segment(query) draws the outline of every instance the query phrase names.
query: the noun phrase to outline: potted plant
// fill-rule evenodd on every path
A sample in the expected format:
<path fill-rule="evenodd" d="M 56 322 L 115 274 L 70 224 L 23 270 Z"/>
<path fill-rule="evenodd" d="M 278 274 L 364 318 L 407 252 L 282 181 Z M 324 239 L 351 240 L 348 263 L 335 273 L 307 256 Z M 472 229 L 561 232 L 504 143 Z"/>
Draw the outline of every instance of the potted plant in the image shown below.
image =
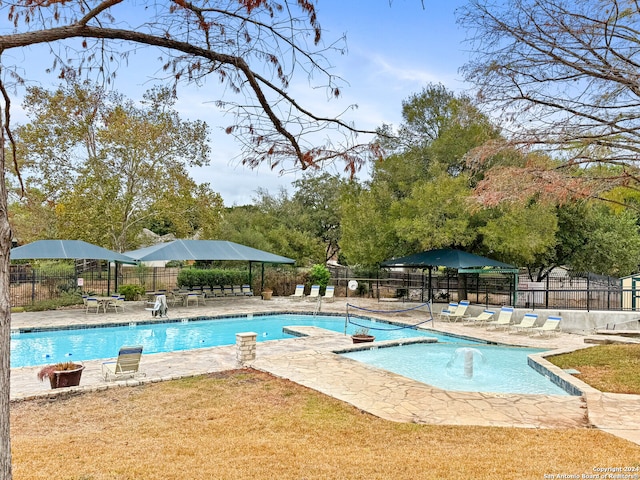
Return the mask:
<path fill-rule="evenodd" d="M 272 297 L 273 291 L 271 288 L 267 287 L 261 292 L 262 298 L 264 300 L 270 300 Z"/>
<path fill-rule="evenodd" d="M 372 342 L 375 340 L 375 336 L 369 334 L 369 328 L 362 327 L 357 329 L 351 337 L 354 344 L 355 343 L 359 343 Z"/>
<path fill-rule="evenodd" d="M 85 367 L 83 365 L 72 362 L 63 362 L 45 366 L 38 372 L 37 376 L 40 381 L 44 381 L 45 378 L 48 378 L 52 389 L 79 385 L 82 372 Z"/>

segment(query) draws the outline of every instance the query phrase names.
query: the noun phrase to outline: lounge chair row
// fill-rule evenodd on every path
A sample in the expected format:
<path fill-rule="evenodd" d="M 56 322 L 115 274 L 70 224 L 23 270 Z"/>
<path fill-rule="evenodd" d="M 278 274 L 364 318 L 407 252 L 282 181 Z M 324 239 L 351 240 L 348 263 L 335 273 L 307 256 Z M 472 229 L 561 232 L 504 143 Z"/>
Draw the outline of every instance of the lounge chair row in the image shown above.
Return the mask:
<path fill-rule="evenodd" d="M 307 295 L 304 294 L 304 285 L 299 283 L 296 287 L 294 294 L 290 295 L 290 298 L 298 299 L 302 299 L 304 298 L 314 300 L 321 298 L 325 300 L 333 301 L 334 297 L 335 287 L 333 286 L 327 286 L 325 290 L 325 294 L 321 296 L 320 293 L 320 285 L 312 285 L 310 289 L 310 293 Z"/>
<path fill-rule="evenodd" d="M 485 310 L 479 315 L 475 317 L 468 317 L 464 319 L 464 325 L 477 325 L 484 326 L 488 329 L 499 329 L 508 330 L 509 333 L 523 333 L 531 335 L 550 336 L 557 334 L 560 330 L 561 317 L 557 316 L 549 316 L 540 326 L 538 323 L 539 314 L 530 312 L 525 314 L 519 323 L 515 323 L 512 318 L 514 311 L 513 307 L 502 307 L 498 313 L 490 310 Z"/>
<path fill-rule="evenodd" d="M 489 310 L 485 310 L 474 318 L 466 313 L 469 306 L 469 301 L 460 301 L 459 303 L 455 302 L 450 302 L 448 306 L 441 311 L 439 315 L 439 320 L 452 322 L 461 321 L 466 325 L 486 326 L 487 329 L 502 329 L 509 330 L 509 333 L 528 333 L 532 335 L 539 334 L 545 336 L 550 336 L 560 331 L 560 325 L 561 317 L 555 316 L 548 317 L 542 325 L 537 325 L 538 313 L 526 313 L 520 323 L 514 323 L 512 319 L 514 312 L 514 308 L 506 306 L 501 308 L 497 315 L 495 311 Z"/>
<path fill-rule="evenodd" d="M 247 284 L 242 285 L 215 285 L 212 287 L 195 287 L 189 290 L 179 290 L 180 292 L 197 293 L 204 295 L 205 298 L 226 297 L 244 297 L 253 296 L 253 290 L 251 290 L 251 285 Z"/>

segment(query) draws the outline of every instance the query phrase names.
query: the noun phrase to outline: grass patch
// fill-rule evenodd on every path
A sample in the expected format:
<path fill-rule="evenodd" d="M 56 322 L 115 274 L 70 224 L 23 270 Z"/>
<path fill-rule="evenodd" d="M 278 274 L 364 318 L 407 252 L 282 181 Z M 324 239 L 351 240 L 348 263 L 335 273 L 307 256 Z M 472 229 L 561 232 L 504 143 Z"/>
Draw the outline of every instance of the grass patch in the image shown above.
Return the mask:
<path fill-rule="evenodd" d="M 241 370 L 194 378 L 85 394 L 67 399 L 20 402 L 11 405 L 12 449 L 15 480 L 64 479 L 74 480 L 185 479 L 330 479 L 453 478 L 493 479 L 498 478 L 539 479 L 546 473 L 592 473 L 594 466 L 639 465 L 640 447 L 600 431 L 588 429 L 557 430 L 475 427 L 432 426 L 390 422 L 374 417 L 344 403 L 288 381 L 250 370 Z"/>
<path fill-rule="evenodd" d="M 640 344 L 617 344 L 613 345 L 601 345 L 575 351 L 570 353 L 547 357 L 550 362 L 564 369 L 575 369 L 581 372 L 576 377 L 593 387 L 604 392 L 630 394 L 640 394 L 640 349 Z"/>

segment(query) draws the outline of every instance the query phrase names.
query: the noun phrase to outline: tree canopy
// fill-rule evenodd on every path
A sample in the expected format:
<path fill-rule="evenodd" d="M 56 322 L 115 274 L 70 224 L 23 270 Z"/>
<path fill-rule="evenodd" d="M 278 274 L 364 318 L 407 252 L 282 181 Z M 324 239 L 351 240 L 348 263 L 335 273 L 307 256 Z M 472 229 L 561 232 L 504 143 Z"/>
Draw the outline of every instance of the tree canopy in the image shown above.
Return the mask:
<path fill-rule="evenodd" d="M 187 167 L 208 165 L 209 146 L 207 142 L 208 127 L 204 122 L 182 120 L 173 108 L 175 98 L 170 89 L 157 87 L 147 91 L 140 106 L 118 94 L 106 91 L 100 86 L 70 82 L 52 92 L 38 87 L 28 88 L 23 107 L 31 121 L 15 129 L 19 160 L 30 200 L 18 199 L 13 203 L 30 216 L 12 220 L 14 234 L 23 242 L 46 238 L 68 238 L 81 239 L 119 251 L 131 250 L 138 247 L 138 237 L 143 228 L 162 223 L 169 226 L 177 237 L 191 237 L 197 232 L 200 238 L 209 238 L 215 231 L 223 200 L 205 184 L 197 185 L 188 173 Z M 44 227 L 38 232 L 31 232 L 29 226 L 35 224 Z M 35 198 L 45 199 L 35 205 Z"/>
<path fill-rule="evenodd" d="M 640 91 L 636 80 L 640 73 L 638 59 L 640 8 L 636 2 L 625 0 L 510 0 L 498 3 L 485 0 L 472 0 L 460 9 L 459 22 L 468 33 L 474 58 L 463 67 L 465 79 L 478 87 L 479 100 L 501 120 L 501 127 L 508 143 L 528 150 L 537 149 L 549 152 L 553 158 L 562 162 L 560 166 L 534 164 L 527 167 L 527 183 L 529 187 L 556 193 L 563 198 L 601 198 L 612 201 L 605 193 L 615 186 L 637 191 L 639 186 Z M 517 191 L 503 181 L 514 172 L 498 169 L 488 174 L 489 181 L 495 174 L 493 204 Z M 485 158 L 505 145 L 494 143 L 476 151 L 476 160 Z M 614 167 L 607 170 L 588 168 L 602 163 Z M 583 166 L 581 176 L 575 176 L 575 165 Z"/>

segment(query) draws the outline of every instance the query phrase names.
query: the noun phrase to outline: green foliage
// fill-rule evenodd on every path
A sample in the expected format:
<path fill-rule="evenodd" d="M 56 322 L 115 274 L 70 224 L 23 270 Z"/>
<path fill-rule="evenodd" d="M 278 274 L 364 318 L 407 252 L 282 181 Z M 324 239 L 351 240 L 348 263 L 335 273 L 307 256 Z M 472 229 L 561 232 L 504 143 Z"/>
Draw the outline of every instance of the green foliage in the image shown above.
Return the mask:
<path fill-rule="evenodd" d="M 327 267 L 325 265 L 317 264 L 311 267 L 309 274 L 309 281 L 313 284 L 321 285 L 321 292 L 323 292 L 329 282 L 331 274 Z"/>
<path fill-rule="evenodd" d="M 317 224 L 310 220 L 309 214 L 302 205 L 302 199 L 292 199 L 283 191 L 276 195 L 270 195 L 265 191 L 259 189 L 255 206 L 234 207 L 226 212 L 221 221 L 219 227 L 221 238 L 294 259 L 299 266 L 304 266 L 326 261 L 327 247 L 325 241 L 321 236 L 317 236 L 318 232 Z"/>
<path fill-rule="evenodd" d="M 575 271 L 584 272 L 590 272 L 618 277 L 625 276 L 638 271 L 638 258 L 640 258 L 640 235 L 638 225 L 638 215 L 628 210 L 616 214 L 603 205 L 599 205 L 589 209 L 588 222 L 584 243 L 571 255 L 571 266 Z"/>
<path fill-rule="evenodd" d="M 186 268 L 180 271 L 177 278 L 177 283 L 179 287 L 187 288 L 191 288 L 195 286 L 207 286 L 212 287 L 218 285 L 240 285 L 249 283 L 249 272 L 245 269 L 208 269 Z"/>
<path fill-rule="evenodd" d="M 143 285 L 127 284 L 125 285 L 121 285 L 118 289 L 118 293 L 124 296 L 126 301 L 133 301 L 138 299 L 145 294 L 146 289 Z"/>
<path fill-rule="evenodd" d="M 149 90 L 139 105 L 93 84 L 69 82 L 53 92 L 34 87 L 27 90 L 24 106 L 30 121 L 18 129 L 22 157 L 34 174 L 30 176 L 29 191 L 39 203 L 22 202 L 15 205 L 18 216 L 17 232 L 22 240 L 31 240 L 28 235 L 37 234 L 29 225 L 36 225 L 51 238 L 78 238 L 119 251 L 124 251 L 137 246 L 138 237 L 144 227 L 158 228 L 162 232 L 169 231 L 179 237 L 189 237 L 197 233 L 204 239 L 215 235 L 223 200 L 205 184 L 198 184 L 190 177 L 186 166 L 205 166 L 209 163 L 208 126 L 202 121 L 183 121 L 174 109 L 175 99 L 168 88 L 160 87 Z"/>
<path fill-rule="evenodd" d="M 515 206 L 496 212 L 495 218 L 489 219 L 485 226 L 479 228 L 479 232 L 483 235 L 483 241 L 485 246 L 506 262 L 521 266 L 533 267 L 536 265 L 545 264 L 553 253 L 557 242 L 558 222 L 554 206 L 535 204 L 524 207 Z"/>
<path fill-rule="evenodd" d="M 139 263 L 133 267 L 135 273 L 138 278 L 140 285 L 144 285 L 146 279 L 151 268 L 143 263 Z"/>
<path fill-rule="evenodd" d="M 82 304 L 82 296 L 76 293 L 64 293 L 57 297 L 46 300 L 39 301 L 29 305 L 24 305 L 24 311 L 31 312 L 54 310 L 59 308 Z"/>
<path fill-rule="evenodd" d="M 469 227 L 471 215 L 467 208 L 467 198 L 470 194 L 469 181 L 468 177 L 463 174 L 454 177 L 441 173 L 430 181 L 416 181 L 409 196 L 394 203 L 390 210 L 390 218 L 395 220 L 394 224 L 398 237 L 417 246 L 417 251 L 452 246 L 464 246 L 472 243 L 478 233 Z"/>

